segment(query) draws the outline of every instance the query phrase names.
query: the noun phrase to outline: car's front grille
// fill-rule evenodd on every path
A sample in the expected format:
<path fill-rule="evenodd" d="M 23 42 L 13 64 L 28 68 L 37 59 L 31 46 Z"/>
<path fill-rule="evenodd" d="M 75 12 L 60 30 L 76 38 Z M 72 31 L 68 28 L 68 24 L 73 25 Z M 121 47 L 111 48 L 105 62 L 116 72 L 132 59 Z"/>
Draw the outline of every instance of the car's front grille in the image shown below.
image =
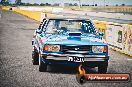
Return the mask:
<path fill-rule="evenodd" d="M 90 52 L 92 50 L 92 46 L 85 45 L 79 46 L 69 46 L 63 45 L 62 47 L 62 51 L 65 52 Z"/>

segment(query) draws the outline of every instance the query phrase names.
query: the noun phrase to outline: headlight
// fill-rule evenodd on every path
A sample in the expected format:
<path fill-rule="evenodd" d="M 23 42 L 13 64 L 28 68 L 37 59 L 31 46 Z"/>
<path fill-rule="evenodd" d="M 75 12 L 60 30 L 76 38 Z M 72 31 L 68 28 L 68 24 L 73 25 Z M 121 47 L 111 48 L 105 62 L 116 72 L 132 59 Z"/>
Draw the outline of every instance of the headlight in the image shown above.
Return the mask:
<path fill-rule="evenodd" d="M 59 52 L 60 50 L 60 45 L 45 45 L 44 50 L 46 51 Z"/>
<path fill-rule="evenodd" d="M 92 46 L 92 51 L 95 53 L 103 53 L 104 51 L 104 46 Z"/>

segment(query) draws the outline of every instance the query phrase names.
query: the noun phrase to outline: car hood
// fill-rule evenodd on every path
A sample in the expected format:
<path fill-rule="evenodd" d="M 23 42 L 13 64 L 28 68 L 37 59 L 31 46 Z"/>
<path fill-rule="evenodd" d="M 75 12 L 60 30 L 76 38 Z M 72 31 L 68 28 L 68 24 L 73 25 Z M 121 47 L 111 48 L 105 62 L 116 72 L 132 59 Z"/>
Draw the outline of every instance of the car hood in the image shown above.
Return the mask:
<path fill-rule="evenodd" d="M 79 36 L 70 36 L 66 34 L 67 35 L 59 35 L 47 34 L 45 35 L 41 38 L 44 45 L 45 44 L 56 44 L 71 45 L 107 45 L 107 44 L 104 39 L 99 38 L 99 36 L 95 35 L 90 34 L 92 35 L 88 34 L 86 36 L 86 34 Z"/>

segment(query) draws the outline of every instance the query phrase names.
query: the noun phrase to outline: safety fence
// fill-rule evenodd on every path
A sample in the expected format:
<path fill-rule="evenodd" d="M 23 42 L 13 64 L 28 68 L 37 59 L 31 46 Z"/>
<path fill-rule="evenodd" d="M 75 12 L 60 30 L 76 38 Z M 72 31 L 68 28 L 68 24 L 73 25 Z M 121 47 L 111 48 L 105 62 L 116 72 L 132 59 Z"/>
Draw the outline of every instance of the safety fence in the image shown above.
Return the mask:
<path fill-rule="evenodd" d="M 114 49 L 115 50 L 126 54 L 130 56 L 132 56 L 132 25 L 126 24 L 121 24 L 110 22 L 103 21 L 93 20 L 93 22 L 97 30 L 98 31 L 100 32 L 104 32 L 104 34 L 103 38 L 106 39 L 107 43 L 108 42 L 110 48 Z M 23 8 L 23 10 L 17 7 L 16 7 L 12 9 L 14 11 L 28 17 L 38 21 L 40 21 L 46 16 L 57 16 L 57 15 L 49 13 L 50 14 L 44 14 L 44 12 L 43 11 L 39 11 L 25 10 Z M 2 7 L 3 10 L 8 10 L 11 8 L 7 7 Z M 48 12 L 47 10 L 46 12 Z M 60 14 L 59 16 L 61 16 Z M 50 10 L 49 11 L 50 13 Z"/>

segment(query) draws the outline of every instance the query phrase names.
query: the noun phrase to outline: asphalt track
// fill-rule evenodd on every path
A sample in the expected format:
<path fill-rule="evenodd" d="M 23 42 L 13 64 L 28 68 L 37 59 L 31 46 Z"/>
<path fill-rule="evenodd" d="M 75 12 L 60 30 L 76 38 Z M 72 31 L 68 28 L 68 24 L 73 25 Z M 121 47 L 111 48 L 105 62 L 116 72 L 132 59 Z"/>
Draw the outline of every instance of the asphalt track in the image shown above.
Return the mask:
<path fill-rule="evenodd" d="M 62 13 L 61 12 L 57 14 L 64 14 L 62 15 L 67 16 L 69 15 L 72 16 L 84 17 L 89 19 L 94 20 L 104 21 L 117 23 L 124 24 L 128 24 L 132 23 L 132 20 L 130 15 L 125 15 L 123 16 L 122 14 L 122 17 L 120 13 L 120 15 L 115 13 L 111 14 L 113 13 L 109 14 L 111 13 L 102 13 L 94 12 L 80 11 L 66 11 L 62 12 Z M 112 18 L 111 15 L 113 16 L 117 16 Z M 125 16 L 125 18 L 121 18 L 124 17 Z M 108 14 L 107 16 L 105 15 Z"/>
<path fill-rule="evenodd" d="M 34 29 L 38 27 L 39 23 L 35 21 L 21 15 L 17 13 L 10 11 L 0 11 L 1 16 L 0 21 L 0 87 L 132 87 L 132 82 L 108 82 L 110 83 L 104 82 L 88 82 L 82 85 L 78 84 L 76 80 L 77 68 L 61 66 L 49 66 L 48 68 L 48 72 L 39 72 L 38 67 L 39 66 L 34 66 L 31 61 L 32 59 L 31 55 L 32 47 L 31 42 L 34 30 Z M 130 57 L 126 55 L 119 52 L 114 51 L 110 49 L 109 50 L 110 60 L 109 62 L 108 73 L 130 73 L 131 76 L 132 74 L 132 57 Z M 96 69 L 88 69 L 88 73 L 96 73 Z"/>

